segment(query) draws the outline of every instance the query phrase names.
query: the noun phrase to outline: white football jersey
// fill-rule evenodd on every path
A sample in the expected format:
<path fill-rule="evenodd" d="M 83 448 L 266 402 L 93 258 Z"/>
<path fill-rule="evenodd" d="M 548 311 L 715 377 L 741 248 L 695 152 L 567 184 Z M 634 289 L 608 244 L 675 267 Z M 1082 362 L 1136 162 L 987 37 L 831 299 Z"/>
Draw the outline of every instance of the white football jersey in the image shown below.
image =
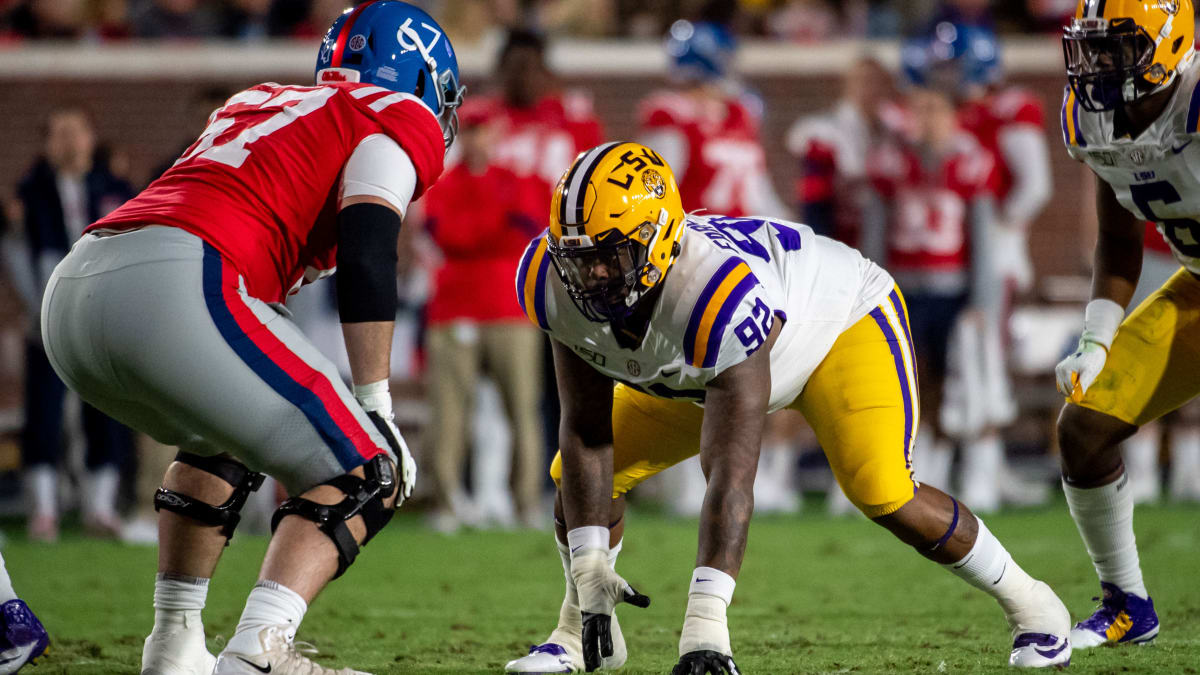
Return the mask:
<path fill-rule="evenodd" d="M 1158 119 L 1136 139 L 1125 136 L 1114 138 L 1113 112 L 1093 113 L 1083 110 L 1069 86 L 1065 91 L 1061 119 L 1065 141 L 1071 157 L 1086 163 L 1098 176 L 1111 185 L 1119 202 L 1136 216 L 1154 222 L 1181 264 L 1194 273 L 1200 274 L 1200 143 L 1193 143 L 1200 135 L 1200 65 L 1194 63 L 1180 72 L 1178 85 Z"/>
<path fill-rule="evenodd" d="M 708 215 L 688 215 L 680 253 L 668 273 L 640 347 L 630 350 L 619 345 L 609 324 L 585 319 L 567 292 L 547 255 L 545 235 L 532 240 L 517 270 L 517 295 L 529 319 L 607 376 L 651 395 L 703 402 L 706 385 L 724 370 L 741 362 L 763 345 L 776 316 L 785 322 L 770 355 L 772 379 L 770 411 L 790 405 L 840 334 L 884 301 L 895 285 L 888 273 L 848 246 L 818 235 L 805 225 L 759 217 L 733 218 Z"/>

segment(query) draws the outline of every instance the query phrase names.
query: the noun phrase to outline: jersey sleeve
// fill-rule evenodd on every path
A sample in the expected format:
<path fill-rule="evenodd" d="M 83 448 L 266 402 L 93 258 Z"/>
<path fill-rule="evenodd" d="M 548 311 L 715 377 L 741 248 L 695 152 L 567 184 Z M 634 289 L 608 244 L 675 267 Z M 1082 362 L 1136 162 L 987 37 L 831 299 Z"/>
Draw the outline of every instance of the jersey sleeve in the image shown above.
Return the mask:
<path fill-rule="evenodd" d="M 766 291 L 746 262 L 737 257 L 730 257 L 720 265 L 700 293 L 692 309 L 684 335 L 684 357 L 689 366 L 711 372 L 711 379 L 730 367 L 742 362 L 764 345 L 775 317 L 786 320 L 786 315 L 769 304 Z"/>
<path fill-rule="evenodd" d="M 519 305 L 531 323 L 544 331 L 549 331 L 550 326 L 547 315 L 547 278 L 550 273 L 551 262 L 547 250 L 547 240 L 544 232 L 533 239 L 527 247 L 519 263 L 515 283 L 515 289 Z"/>
<path fill-rule="evenodd" d="M 442 174 L 446 150 L 441 128 L 435 116 L 425 104 L 410 94 L 390 91 L 381 87 L 367 86 L 348 90 L 349 95 L 356 99 L 358 106 L 379 124 L 382 132 L 404 149 L 413 165 L 418 179 L 412 199 L 419 198 L 437 179 Z"/>
<path fill-rule="evenodd" d="M 1029 125 L 1042 129 L 1045 125 L 1045 116 L 1042 105 L 1038 99 L 1030 92 L 1022 89 L 1011 89 L 1000 94 L 998 98 L 996 113 L 1005 124 L 1020 125 Z"/>
<path fill-rule="evenodd" d="M 406 152 L 391 138 L 383 134 L 372 134 L 362 140 L 352 153 L 345 166 L 343 173 L 340 201 L 356 196 L 370 196 L 382 199 L 390 204 L 402 215 L 406 213 L 416 188 L 417 176 L 413 163 Z"/>

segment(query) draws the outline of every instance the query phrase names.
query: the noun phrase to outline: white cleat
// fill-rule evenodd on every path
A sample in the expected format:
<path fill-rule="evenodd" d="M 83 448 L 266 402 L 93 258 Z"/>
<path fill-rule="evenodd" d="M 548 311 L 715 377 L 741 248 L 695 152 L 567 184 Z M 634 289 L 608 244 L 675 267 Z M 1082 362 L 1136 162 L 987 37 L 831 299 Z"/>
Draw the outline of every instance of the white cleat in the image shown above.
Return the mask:
<path fill-rule="evenodd" d="M 1022 612 L 1020 617 L 1009 616 L 1014 641 L 1009 660 L 1009 666 L 1024 668 L 1042 668 L 1069 665 L 1072 651 L 1070 639 L 1071 623 L 1070 615 L 1065 606 L 1049 586 L 1037 580 L 1032 592 L 1039 600 L 1032 604 L 1037 610 Z"/>
<path fill-rule="evenodd" d="M 188 624 L 185 619 L 179 630 L 170 632 L 153 632 L 145 639 L 142 656 L 141 675 L 211 675 L 217 659 L 207 650 L 202 626 L 199 622 Z"/>
<path fill-rule="evenodd" d="M 532 646 L 527 656 L 508 662 L 505 667 L 505 672 L 536 674 L 585 672 L 580 635 L 560 627 L 555 630 L 544 644 Z M 614 611 L 610 627 L 613 643 L 613 655 L 602 660 L 601 670 L 617 670 L 625 664 L 628 655 L 626 646 L 617 616 Z"/>
<path fill-rule="evenodd" d="M 316 654 L 317 650 L 308 643 L 293 641 L 294 627 L 283 625 L 263 628 L 257 637 L 262 648 L 259 653 L 251 654 L 232 652 L 228 648 L 218 656 L 213 675 L 260 675 L 268 673 L 272 675 L 371 675 L 351 668 L 333 669 L 324 667 L 310 660 L 307 656 Z"/>

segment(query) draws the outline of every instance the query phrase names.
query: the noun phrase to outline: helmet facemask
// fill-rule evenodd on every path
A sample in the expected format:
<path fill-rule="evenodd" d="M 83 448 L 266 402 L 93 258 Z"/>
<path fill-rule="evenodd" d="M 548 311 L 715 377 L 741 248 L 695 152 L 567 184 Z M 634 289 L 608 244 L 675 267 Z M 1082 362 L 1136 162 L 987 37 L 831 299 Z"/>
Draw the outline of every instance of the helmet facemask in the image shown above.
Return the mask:
<path fill-rule="evenodd" d="M 616 230 L 609 230 L 598 237 L 595 243 L 586 235 L 561 237 L 556 243 L 552 237 L 548 237 L 548 253 L 569 295 L 586 319 L 598 322 L 621 321 L 633 314 L 638 302 L 648 290 L 659 282 L 662 276 L 658 269 L 649 263 L 649 242 L 653 241 L 658 229 L 654 223 L 645 222 L 627 236 Z"/>
<path fill-rule="evenodd" d="M 1063 45 L 1069 83 L 1082 107 L 1089 112 L 1111 111 L 1124 104 L 1132 103 L 1158 90 L 1170 80 L 1163 65 L 1153 62 L 1157 45 L 1146 29 L 1128 17 L 1109 20 L 1101 19 L 1076 19 L 1064 31 Z"/>

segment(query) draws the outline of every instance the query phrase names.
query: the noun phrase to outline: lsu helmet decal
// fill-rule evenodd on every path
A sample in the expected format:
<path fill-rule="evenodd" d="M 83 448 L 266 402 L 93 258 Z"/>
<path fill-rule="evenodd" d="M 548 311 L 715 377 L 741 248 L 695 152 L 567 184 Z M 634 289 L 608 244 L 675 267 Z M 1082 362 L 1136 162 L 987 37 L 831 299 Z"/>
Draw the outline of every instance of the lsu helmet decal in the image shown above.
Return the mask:
<path fill-rule="evenodd" d="M 1079 0 L 1074 18 L 1064 27 L 1063 44 L 1069 85 L 1083 108 L 1090 112 L 1108 111 L 1162 90 L 1172 84 L 1178 74 L 1190 65 L 1194 54 L 1194 10 L 1192 0 Z"/>
<path fill-rule="evenodd" d="M 625 319 L 644 295 L 662 283 L 679 253 L 685 215 L 674 175 L 664 160 L 650 148 L 630 141 L 603 144 L 580 154 L 558 183 L 553 195 L 546 249 L 570 297 L 588 320 L 602 322 Z"/>

